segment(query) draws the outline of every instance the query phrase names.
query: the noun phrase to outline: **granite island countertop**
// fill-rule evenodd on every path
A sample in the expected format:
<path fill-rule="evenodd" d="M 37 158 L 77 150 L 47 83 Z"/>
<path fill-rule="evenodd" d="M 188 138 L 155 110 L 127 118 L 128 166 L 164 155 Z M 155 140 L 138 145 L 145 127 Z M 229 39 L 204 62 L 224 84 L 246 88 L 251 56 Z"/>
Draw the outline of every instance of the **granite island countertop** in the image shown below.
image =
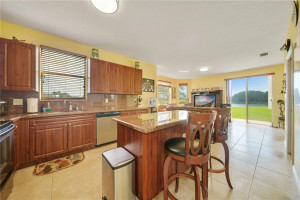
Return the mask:
<path fill-rule="evenodd" d="M 20 119 L 27 119 L 45 117 L 58 116 L 71 115 L 90 114 L 105 112 L 124 111 L 137 110 L 141 110 L 148 109 L 148 107 L 122 107 L 112 106 L 108 106 L 106 107 L 102 107 L 91 109 L 86 110 L 82 111 L 65 111 L 67 112 L 54 111 L 41 113 L 41 112 L 30 114 L 9 114 L 0 116 L 0 121 L 10 120 L 15 121 L 19 120 Z"/>
<path fill-rule="evenodd" d="M 174 111 L 169 111 L 154 113 L 150 113 L 137 115 L 127 116 L 121 116 L 115 117 L 112 119 L 123 125 L 143 133 L 148 133 L 163 129 L 165 128 L 174 126 L 180 124 L 184 124 L 187 122 L 188 116 L 188 111 L 180 110 L 172 110 Z"/>

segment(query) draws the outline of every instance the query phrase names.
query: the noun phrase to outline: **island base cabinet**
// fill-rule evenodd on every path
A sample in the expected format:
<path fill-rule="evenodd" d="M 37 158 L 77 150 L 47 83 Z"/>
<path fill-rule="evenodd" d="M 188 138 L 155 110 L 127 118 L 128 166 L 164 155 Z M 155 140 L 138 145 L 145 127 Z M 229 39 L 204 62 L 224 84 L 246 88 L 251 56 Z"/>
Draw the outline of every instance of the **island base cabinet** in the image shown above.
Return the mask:
<path fill-rule="evenodd" d="M 118 123 L 117 128 L 117 136 L 118 134 L 117 146 L 125 148 L 130 153 L 135 156 L 136 160 L 136 181 L 135 179 L 136 187 L 136 196 L 141 200 L 148 200 L 152 199 L 157 195 L 163 190 L 163 169 L 164 161 L 167 155 L 165 151 L 164 146 L 165 141 L 171 138 L 176 137 L 182 137 L 184 130 L 185 125 L 183 124 L 178 125 L 153 132 L 149 133 L 143 133 Z M 187 166 L 182 163 L 178 163 L 178 172 L 182 173 L 189 169 L 189 166 Z M 169 169 L 169 175 L 170 175 L 175 173 L 175 162 L 172 162 Z"/>
<path fill-rule="evenodd" d="M 95 145 L 95 130 L 95 122 L 90 120 L 86 120 L 77 122 L 69 123 L 68 126 L 68 149 L 70 150 L 74 150 L 81 149 L 89 147 L 94 147 Z"/>

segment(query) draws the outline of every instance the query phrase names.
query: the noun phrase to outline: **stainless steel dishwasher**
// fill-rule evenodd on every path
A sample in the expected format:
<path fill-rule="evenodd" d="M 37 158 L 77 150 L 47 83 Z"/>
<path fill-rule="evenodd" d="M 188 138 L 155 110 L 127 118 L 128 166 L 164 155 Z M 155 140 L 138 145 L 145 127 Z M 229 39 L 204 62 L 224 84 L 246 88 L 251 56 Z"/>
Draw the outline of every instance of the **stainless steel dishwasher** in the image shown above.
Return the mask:
<path fill-rule="evenodd" d="M 103 113 L 98 113 L 96 114 L 97 120 L 97 146 L 109 143 L 114 142 L 117 140 L 117 123 L 111 119 L 114 117 L 119 116 L 120 116 L 120 112 L 101 112 Z"/>

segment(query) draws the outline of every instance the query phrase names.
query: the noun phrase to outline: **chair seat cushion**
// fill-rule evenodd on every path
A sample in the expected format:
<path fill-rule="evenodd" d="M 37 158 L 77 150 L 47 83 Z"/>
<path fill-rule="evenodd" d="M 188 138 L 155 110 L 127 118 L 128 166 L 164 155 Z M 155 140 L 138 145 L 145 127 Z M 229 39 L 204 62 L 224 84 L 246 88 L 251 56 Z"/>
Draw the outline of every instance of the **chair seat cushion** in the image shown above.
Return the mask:
<path fill-rule="evenodd" d="M 169 152 L 178 156 L 180 156 L 184 157 L 185 155 L 185 138 L 179 137 L 177 138 L 172 138 L 166 141 L 165 144 L 165 149 Z M 198 146 L 199 142 L 196 140 L 194 140 L 194 148 L 195 150 Z M 202 154 L 201 150 L 198 155 L 200 155 Z M 190 153 L 191 155 L 191 150 Z"/>

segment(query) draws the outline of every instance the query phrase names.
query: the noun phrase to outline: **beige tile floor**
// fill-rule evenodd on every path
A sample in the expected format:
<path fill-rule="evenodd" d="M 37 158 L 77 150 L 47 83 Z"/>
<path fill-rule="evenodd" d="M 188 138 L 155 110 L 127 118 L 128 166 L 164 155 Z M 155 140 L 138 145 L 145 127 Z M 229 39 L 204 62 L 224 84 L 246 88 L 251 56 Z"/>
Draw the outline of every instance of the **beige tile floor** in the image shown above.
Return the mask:
<path fill-rule="evenodd" d="M 285 153 L 285 137 L 283 129 L 276 129 L 263 125 L 247 124 L 240 122 L 234 122 L 229 126 L 230 132 L 228 143 L 230 150 L 230 173 L 231 179 L 234 189 L 230 190 L 227 184 L 224 174 L 209 174 L 209 199 L 228 200 L 258 199 L 267 200 L 299 199 L 297 192 L 295 180 L 293 178 L 291 159 L 289 155 Z M 112 144 L 85 152 L 86 158 L 83 162 L 75 166 L 60 171 L 53 174 L 41 176 L 33 176 L 33 167 L 26 168 L 18 171 L 14 174 L 13 181 L 13 190 L 9 197 L 9 200 L 100 200 L 102 195 L 101 164 L 101 153 L 111 148 L 116 147 L 116 144 Z M 181 178 L 180 183 L 179 192 L 174 196 L 185 200 L 194 199 L 194 184 L 192 180 Z M 212 147 L 212 154 L 223 158 L 223 149 L 221 145 L 215 144 Z M 163 199 L 163 193 L 161 193 L 154 199 L 158 200 Z M 213 167 L 219 167 L 219 163 L 213 162 Z M 174 192 L 174 183 L 170 187 L 170 191 Z"/>

